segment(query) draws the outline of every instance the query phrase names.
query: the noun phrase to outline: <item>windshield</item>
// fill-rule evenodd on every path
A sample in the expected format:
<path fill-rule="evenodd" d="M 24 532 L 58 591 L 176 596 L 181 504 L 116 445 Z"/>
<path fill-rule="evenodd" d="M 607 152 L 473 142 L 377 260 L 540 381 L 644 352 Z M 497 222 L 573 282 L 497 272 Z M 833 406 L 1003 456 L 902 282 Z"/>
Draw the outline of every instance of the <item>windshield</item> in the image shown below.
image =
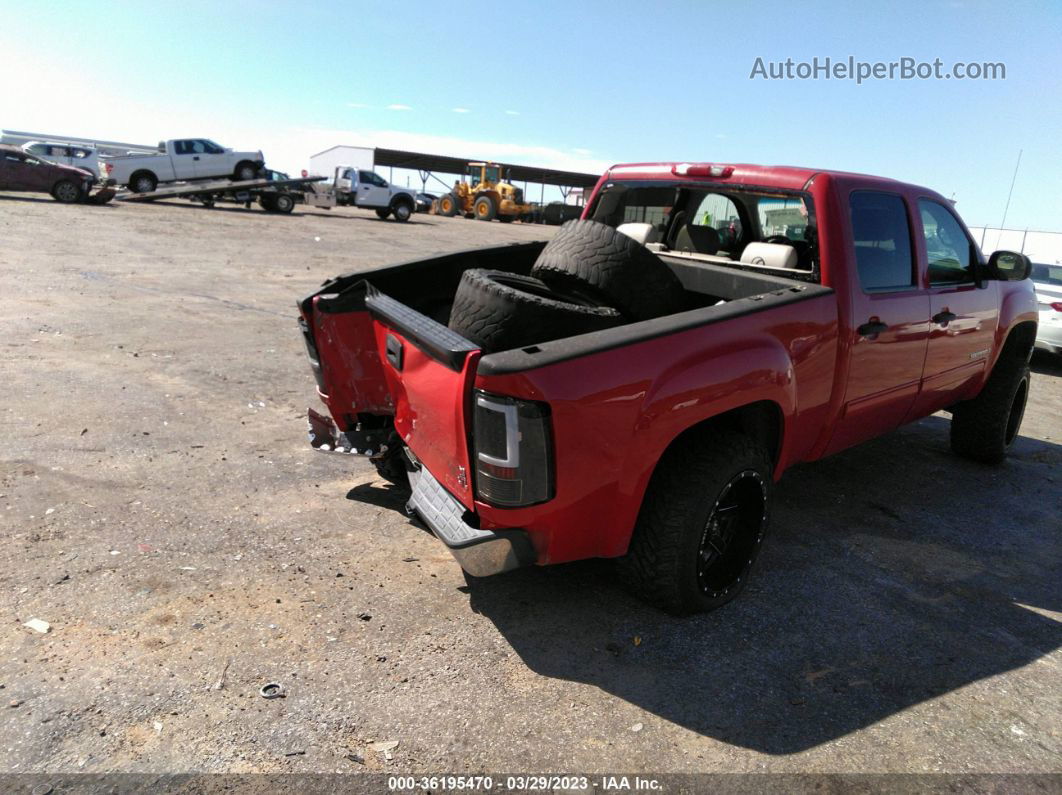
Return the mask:
<path fill-rule="evenodd" d="M 680 183 L 617 182 L 605 187 L 596 198 L 588 217 L 614 227 L 629 223 L 650 225 L 645 240 L 654 250 L 723 263 L 731 262 L 742 266 L 783 267 L 817 277 L 818 255 L 814 209 L 810 194 L 755 187 Z M 791 248 L 765 249 L 775 254 L 767 260 L 786 263 L 782 265 L 763 265 L 764 248 L 744 256 L 751 242 Z"/>

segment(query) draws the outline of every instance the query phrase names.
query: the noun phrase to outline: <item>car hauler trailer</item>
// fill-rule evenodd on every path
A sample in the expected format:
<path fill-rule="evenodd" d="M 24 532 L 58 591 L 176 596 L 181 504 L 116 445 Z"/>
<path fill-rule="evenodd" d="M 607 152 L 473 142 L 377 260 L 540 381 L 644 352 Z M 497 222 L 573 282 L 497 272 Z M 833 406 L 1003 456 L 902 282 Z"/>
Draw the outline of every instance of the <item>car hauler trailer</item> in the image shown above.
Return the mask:
<path fill-rule="evenodd" d="M 299 200 L 311 206 L 329 208 L 335 205 L 335 196 L 329 193 L 317 193 L 304 189 L 326 178 L 318 176 L 277 180 L 261 179 L 240 181 L 220 180 L 183 183 L 160 188 L 149 193 L 121 193 L 114 198 L 118 201 L 134 201 L 145 202 L 175 198 L 188 198 L 200 202 L 209 208 L 218 200 L 228 199 L 244 204 L 249 208 L 252 202 L 256 202 L 267 212 L 290 213 Z"/>

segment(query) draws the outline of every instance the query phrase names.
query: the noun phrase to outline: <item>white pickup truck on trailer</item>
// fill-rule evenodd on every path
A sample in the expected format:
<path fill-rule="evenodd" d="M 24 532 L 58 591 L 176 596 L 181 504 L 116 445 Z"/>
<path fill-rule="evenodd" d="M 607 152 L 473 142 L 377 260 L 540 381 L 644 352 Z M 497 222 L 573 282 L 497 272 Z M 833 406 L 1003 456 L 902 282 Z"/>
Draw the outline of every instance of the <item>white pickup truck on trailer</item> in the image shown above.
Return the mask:
<path fill-rule="evenodd" d="M 396 221 L 405 222 L 416 212 L 416 190 L 409 188 L 401 188 L 393 186 L 373 171 L 340 164 L 335 169 L 332 184 L 339 204 L 375 210 L 378 216 L 383 220 L 392 215 Z"/>
<path fill-rule="evenodd" d="M 238 152 L 222 147 L 210 140 L 187 138 L 160 142 L 157 153 L 145 155 L 135 154 L 106 158 L 103 165 L 107 175 L 120 185 L 126 185 L 135 193 L 152 193 L 160 183 L 177 181 L 228 177 L 242 181 L 253 180 L 258 176 L 264 164 L 263 152 Z"/>

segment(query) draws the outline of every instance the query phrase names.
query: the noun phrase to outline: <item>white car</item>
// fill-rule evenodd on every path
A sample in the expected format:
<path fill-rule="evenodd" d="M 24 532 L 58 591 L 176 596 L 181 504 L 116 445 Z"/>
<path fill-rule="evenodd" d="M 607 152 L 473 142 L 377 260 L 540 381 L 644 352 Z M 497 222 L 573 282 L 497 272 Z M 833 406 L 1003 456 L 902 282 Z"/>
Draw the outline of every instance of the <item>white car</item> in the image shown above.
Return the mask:
<path fill-rule="evenodd" d="M 159 183 L 208 178 L 228 178 L 238 181 L 258 179 L 264 164 L 264 154 L 260 151 L 235 152 L 206 139 L 174 139 L 160 143 L 157 153 L 147 155 L 137 154 L 105 158 L 104 165 L 107 175 L 119 185 L 127 185 L 134 193 L 152 193 Z"/>
<path fill-rule="evenodd" d="M 1033 263 L 1031 277 L 1037 297 L 1039 313 L 1039 323 L 1034 347 L 1056 354 L 1062 354 L 1062 265 L 1054 265 Z"/>
<path fill-rule="evenodd" d="M 53 143 L 42 141 L 31 141 L 21 147 L 24 151 L 48 162 L 89 170 L 98 179 L 100 175 L 100 165 L 97 150 L 91 147 Z"/>

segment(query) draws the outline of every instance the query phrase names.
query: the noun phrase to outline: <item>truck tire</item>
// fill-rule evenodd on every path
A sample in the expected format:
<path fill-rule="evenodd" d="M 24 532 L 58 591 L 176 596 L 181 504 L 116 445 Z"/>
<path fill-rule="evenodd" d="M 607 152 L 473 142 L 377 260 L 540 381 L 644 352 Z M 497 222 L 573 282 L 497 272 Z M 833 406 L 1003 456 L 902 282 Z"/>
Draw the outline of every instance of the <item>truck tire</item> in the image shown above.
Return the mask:
<path fill-rule="evenodd" d="M 411 201 L 407 199 L 398 199 L 391 204 L 391 211 L 396 222 L 404 223 L 408 221 L 415 211 L 415 207 Z"/>
<path fill-rule="evenodd" d="M 476 219 L 483 221 L 492 221 L 496 216 L 497 212 L 497 208 L 493 199 L 489 195 L 484 195 L 477 198 L 473 206 L 473 212 Z"/>
<path fill-rule="evenodd" d="M 1028 396 L 1031 377 L 1027 357 L 1018 354 L 1000 358 L 978 396 L 953 406 L 950 433 L 951 449 L 958 455 L 986 464 L 997 464 L 1003 461 L 1008 448 L 1019 431 Z"/>
<path fill-rule="evenodd" d="M 273 211 L 285 214 L 289 214 L 293 211 L 295 204 L 295 200 L 290 194 L 282 193 L 277 193 L 273 202 Z"/>
<path fill-rule="evenodd" d="M 575 220 L 565 223 L 545 247 L 532 269 L 532 275 L 557 288 L 577 287 L 599 296 L 603 302 L 615 307 L 631 320 L 643 320 L 681 311 L 685 303 L 685 294 L 681 283 L 671 270 L 651 251 L 613 228 L 591 220 Z"/>
<path fill-rule="evenodd" d="M 248 161 L 241 161 L 236 167 L 233 173 L 233 181 L 247 181 L 257 179 L 261 168 L 255 163 Z"/>
<path fill-rule="evenodd" d="M 766 450 L 750 437 L 731 431 L 694 433 L 678 441 L 658 464 L 644 498 L 627 554 L 616 562 L 625 584 L 644 600 L 672 614 L 681 615 L 717 609 L 737 596 L 745 585 L 766 534 L 769 508 L 773 489 L 771 460 Z"/>
<path fill-rule="evenodd" d="M 380 208 L 375 210 L 376 215 L 382 220 L 386 220 L 390 215 L 392 211 L 388 208 Z"/>
<path fill-rule="evenodd" d="M 63 179 L 56 183 L 53 187 L 51 193 L 54 199 L 62 203 L 75 203 L 82 199 L 82 191 L 80 187 L 72 181 Z"/>
<path fill-rule="evenodd" d="M 134 193 L 150 193 L 155 191 L 158 185 L 158 179 L 151 171 L 141 171 L 133 174 L 127 187 Z"/>
<path fill-rule="evenodd" d="M 488 352 L 512 349 L 599 330 L 619 325 L 623 320 L 615 309 L 591 304 L 577 297 L 555 292 L 538 279 L 499 271 L 472 269 L 464 272 L 450 314 L 449 327 Z"/>
<path fill-rule="evenodd" d="M 439 199 L 438 210 L 438 214 L 447 217 L 453 217 L 458 213 L 459 203 L 456 197 L 452 194 L 446 194 Z"/>

